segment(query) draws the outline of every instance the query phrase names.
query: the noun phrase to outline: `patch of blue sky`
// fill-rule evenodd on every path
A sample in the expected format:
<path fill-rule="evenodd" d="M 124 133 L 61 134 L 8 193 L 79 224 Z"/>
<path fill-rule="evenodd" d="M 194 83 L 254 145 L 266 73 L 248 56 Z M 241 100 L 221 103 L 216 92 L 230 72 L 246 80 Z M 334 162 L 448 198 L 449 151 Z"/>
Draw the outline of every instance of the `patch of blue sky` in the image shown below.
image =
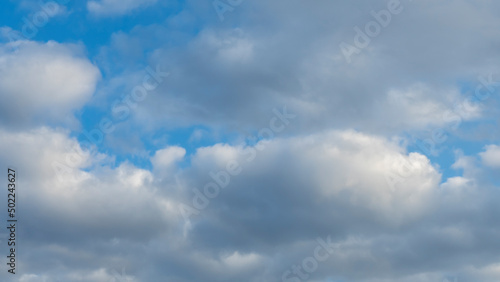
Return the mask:
<path fill-rule="evenodd" d="M 61 6 L 65 7 L 64 13 L 50 17 L 44 25 L 39 27 L 33 24 L 33 16 L 37 13 L 42 10 L 41 4 L 35 5 L 29 9 L 25 9 L 19 8 L 17 4 L 7 2 L 2 4 L 11 7 L 3 7 L 0 13 L 1 21 L 1 26 L 8 26 L 17 31 L 22 31 L 24 26 L 33 26 L 25 28 L 29 39 L 44 42 L 50 40 L 54 40 L 58 42 L 71 42 L 73 43 L 82 42 L 88 50 L 91 57 L 97 54 L 102 46 L 108 43 L 111 35 L 118 31 L 128 32 L 138 25 L 146 26 L 156 24 L 164 21 L 168 18 L 179 13 L 183 10 L 184 1 L 168 1 L 168 3 L 160 1 L 153 5 L 143 8 L 139 8 L 133 13 L 126 15 L 120 15 L 105 17 L 95 16 L 88 12 L 84 1 L 69 1 Z M 40 2 L 45 3 L 50 1 Z"/>
<path fill-rule="evenodd" d="M 0 26 L 11 26 L 11 28 L 13 24 L 18 25 L 22 25 L 22 23 L 21 19 L 23 15 L 23 12 L 18 9 L 18 4 L 12 1 L 2 1 L 2 9 L 0 9 Z"/>
<path fill-rule="evenodd" d="M 469 133 L 479 126 L 485 124 L 485 121 L 481 120 L 480 121 L 468 122 L 462 122 L 456 131 L 443 128 L 446 135 L 446 137 L 442 137 L 441 142 L 436 139 L 432 139 L 430 135 L 426 137 L 418 138 L 415 142 L 411 142 L 407 148 L 408 152 L 417 152 L 426 156 L 433 164 L 437 164 L 443 176 L 442 179 L 443 183 L 447 178 L 462 175 L 462 172 L 459 168 L 458 170 L 452 167 L 456 160 L 456 152 L 461 152 L 465 155 L 470 156 L 477 156 L 477 154 L 483 151 L 485 146 L 491 144 L 491 139 L 486 137 L 482 138 L 467 138 L 467 136 L 476 136 Z"/>

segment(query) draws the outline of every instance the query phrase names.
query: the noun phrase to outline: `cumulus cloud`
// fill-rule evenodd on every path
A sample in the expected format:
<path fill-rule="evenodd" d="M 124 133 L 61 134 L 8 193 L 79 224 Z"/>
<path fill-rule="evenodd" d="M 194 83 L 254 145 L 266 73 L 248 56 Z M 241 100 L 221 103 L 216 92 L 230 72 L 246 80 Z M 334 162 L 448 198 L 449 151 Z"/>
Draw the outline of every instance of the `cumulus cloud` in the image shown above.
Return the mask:
<path fill-rule="evenodd" d="M 175 173 L 177 169 L 176 164 L 184 158 L 186 151 L 183 147 L 173 146 L 156 151 L 154 156 L 150 159 L 155 171 L 159 175 L 167 176 L 171 176 L 174 172 Z"/>
<path fill-rule="evenodd" d="M 25 281 L 67 279 L 78 281 L 110 279 L 125 267 L 124 277 L 132 281 L 167 279 L 178 281 L 275 281 L 281 279 L 283 272 L 310 256 L 318 244 L 318 236 L 332 241 L 333 253 L 311 276 L 311 282 L 335 277 L 357 281 L 428 281 L 447 278 L 445 270 L 473 278 L 482 277 L 491 281 L 496 274 L 492 271 L 496 255 L 495 248 L 487 247 L 494 238 L 497 226 L 475 220 L 497 209 L 493 201 L 499 197 L 496 192 L 484 190 L 470 172 L 477 169 L 467 156 L 457 155 L 457 166 L 468 169 L 464 177 L 449 178 L 442 185 L 440 171 L 422 154 L 408 152 L 397 142 L 378 136 L 352 131 L 332 131 L 313 135 L 265 140 L 251 146 L 221 144 L 200 148 L 190 157 L 189 167 L 176 167 L 175 162 L 186 157 L 182 147 L 168 147 L 158 150 L 151 159 L 156 169 L 148 171 L 126 163 L 113 167 L 102 163 L 101 158 L 91 152 L 81 152 L 78 142 L 62 131 L 41 128 L 22 133 L 2 133 L 1 149 L 8 153 L 2 157 L 1 164 L 18 166 L 23 189 L 24 212 L 37 215 L 24 221 L 24 227 L 34 231 L 23 240 L 31 252 L 24 257 L 32 273 L 22 276 Z M 208 205 L 186 221 L 179 208 L 180 204 L 193 205 L 193 188 L 203 193 L 207 183 L 220 185 L 219 193 Z M 58 271 L 36 262 L 47 254 L 65 267 L 66 271 Z M 240 170 L 226 180 L 222 177 L 230 162 L 236 162 Z M 467 261 L 482 253 L 475 269 L 467 269 Z M 69 170 L 58 171 L 49 165 L 55 161 L 68 166 Z M 387 172 L 399 177 L 397 182 L 387 181 Z M 427 267 L 429 260 L 436 264 L 436 270 Z M 359 267 L 364 267 L 366 276 L 359 274 Z M 18 153 L 7 150 L 15 146 L 19 149 Z M 63 182 L 58 181 L 58 173 L 62 174 Z M 134 258 L 138 256 L 143 258 L 139 263 Z"/>
<path fill-rule="evenodd" d="M 150 238 L 159 236 L 171 229 L 175 220 L 175 204 L 166 197 L 158 197 L 151 172 L 137 168 L 130 164 L 124 163 L 115 168 L 99 165 L 102 158 L 92 153 L 83 151 L 75 139 L 68 137 L 68 132 L 54 130 L 47 128 L 38 128 L 27 132 L 13 133 L 2 130 L 0 148 L 7 153 L 0 158 L 0 163 L 5 167 L 15 168 L 18 175 L 18 195 L 23 203 L 19 203 L 19 210 L 32 215 L 23 219 L 23 225 L 30 230 L 29 234 L 23 235 L 26 246 L 32 250 L 26 254 L 25 264 L 32 274 L 20 277 L 29 282 L 46 276 L 48 281 L 54 281 L 55 277 L 72 281 L 108 281 L 113 265 L 107 265 L 107 273 L 102 270 L 94 272 L 81 271 L 72 274 L 64 271 L 53 277 L 55 269 L 43 271 L 44 265 L 36 262 L 42 257 L 52 253 L 61 262 L 67 259 L 71 264 L 93 264 L 97 269 L 98 265 L 90 262 L 96 258 L 81 247 L 87 245 L 92 248 L 105 243 L 112 249 L 129 241 L 136 242 L 147 242 Z M 36 242 L 44 242 L 38 249 Z M 5 194 L 1 199 L 7 201 Z"/>
<path fill-rule="evenodd" d="M 334 131 L 308 136 L 262 141 L 251 148 L 221 144 L 199 149 L 191 158 L 192 166 L 179 173 L 180 203 L 196 206 L 193 200 L 202 198 L 207 186 L 217 184 L 221 187 L 217 196 L 207 197 L 208 205 L 184 222 L 183 238 L 187 248 L 193 248 L 186 259 L 177 260 L 176 266 L 197 265 L 195 273 L 175 272 L 174 277 L 180 281 L 193 281 L 203 279 L 222 281 L 279 281 L 285 271 L 295 265 L 299 265 L 316 249 L 318 237 L 330 238 L 333 250 L 329 259 L 321 264 L 316 272 L 307 274 L 311 281 L 326 281 L 330 279 L 343 279 L 349 281 L 426 281 L 454 279 L 452 273 L 468 281 L 487 276 L 468 268 L 470 260 L 474 260 L 480 269 L 490 269 L 497 257 L 495 250 L 488 250 L 497 229 L 493 219 L 486 224 L 475 220 L 498 210 L 494 203 L 499 195 L 491 185 L 483 182 L 472 157 L 458 154 L 455 167 L 465 169 L 464 176 L 446 179 L 442 185 L 440 171 L 422 154 L 408 152 L 394 141 L 353 131 Z M 221 272 L 225 261 L 235 254 L 256 258 L 255 270 L 251 274 L 225 265 L 227 271 Z M 242 171 L 227 178 L 223 176 L 229 162 L 236 162 Z M 396 182 L 387 181 L 387 173 L 400 177 Z M 204 263 L 194 259 L 203 253 Z M 162 256 L 163 260 L 170 261 L 168 256 Z M 361 266 L 364 270 L 363 274 L 358 273 Z M 427 267 L 430 262 L 436 267 Z M 494 281 L 493 275 L 487 281 Z"/>
<path fill-rule="evenodd" d="M 120 33 L 120 45 L 112 47 L 120 52 L 129 45 L 136 51 L 138 42 L 143 42 L 143 49 L 151 48 L 150 37 L 165 45 L 150 53 L 149 60 L 171 70 L 171 81 L 158 88 L 158 94 L 139 110 L 140 123 L 161 126 L 173 120 L 182 120 L 183 125 L 204 124 L 213 127 L 229 126 L 235 130 L 245 128 L 258 129 L 272 108 L 286 103 L 292 111 L 302 116 L 293 129 L 297 132 L 312 132 L 333 127 L 340 128 L 355 128 L 372 133 L 395 134 L 401 131 L 413 131 L 442 126 L 446 123 L 446 112 L 455 112 L 464 121 L 476 119 L 489 113 L 484 108 L 493 109 L 489 102 L 477 108 L 468 108 L 466 113 L 456 110 L 456 105 L 462 103 L 465 97 L 461 85 L 464 81 L 478 85 L 478 76 L 487 76 L 493 72 L 497 80 L 498 69 L 491 59 L 496 57 L 496 49 L 488 47 L 497 45 L 495 26 L 498 20 L 491 11 L 468 1 L 461 1 L 445 7 L 438 5 L 432 9 L 429 1 L 403 3 L 403 13 L 393 17 L 389 26 L 348 64 L 339 47 L 340 42 L 353 42 L 355 35 L 354 26 L 361 26 L 374 19 L 369 12 L 386 9 L 387 1 L 366 1 L 356 4 L 321 1 L 313 5 L 296 1 L 273 3 L 266 1 L 251 1 L 235 9 L 239 19 L 238 26 L 214 24 L 209 20 L 194 37 L 178 46 L 161 39 L 159 33 L 170 37 L 170 27 L 178 27 L 168 21 L 163 27 L 153 26 L 139 27 L 126 35 Z M 192 2 L 192 13 L 206 19 L 206 10 L 214 7 Z M 186 33 L 173 35 L 182 39 L 191 35 L 188 27 Z M 466 15 L 470 22 L 464 23 L 456 14 Z M 466 40 L 455 30 L 462 30 L 470 40 Z M 428 12 L 437 7 L 442 13 Z M 293 17 L 299 24 L 290 24 Z M 365 8 L 359 11 L 357 4 Z"/>
<path fill-rule="evenodd" d="M 217 184 L 221 187 L 220 196 L 210 202 L 207 212 L 218 222 L 204 223 L 204 216 L 200 217 L 200 225 L 194 224 L 193 228 L 213 232 L 228 229 L 220 227 L 222 218 L 228 221 L 227 227 L 236 223 L 244 229 L 231 234 L 218 233 L 217 237 L 244 237 L 252 241 L 254 237 L 259 238 L 259 244 L 270 246 L 277 243 L 278 234 L 287 234 L 279 237 L 282 242 L 302 239 L 305 234 L 317 234 L 336 226 L 336 232 L 348 232 L 350 222 L 358 222 L 354 228 L 362 228 L 361 225 L 371 226 L 376 223 L 387 226 L 399 226 L 421 217 L 432 207 L 432 201 L 440 180 L 440 175 L 425 156 L 414 153 L 408 155 L 397 145 L 379 138 L 350 131 L 309 136 L 305 138 L 281 139 L 258 144 L 254 149 L 219 145 L 200 149 L 192 158 L 192 169 L 183 173 L 187 187 L 197 187 L 203 194 L 209 183 Z M 227 179 L 223 175 L 228 175 L 226 167 L 229 162 L 236 162 L 242 172 Z M 392 171 L 405 176 L 405 180 L 398 183 L 387 181 L 387 174 Z M 194 200 L 197 196 L 190 189 L 186 189 L 187 194 L 186 199 L 191 206 L 196 207 Z M 410 164 L 404 174 L 397 162 Z M 299 219 L 301 227 L 285 224 L 293 222 L 295 218 Z M 224 214 L 224 210 L 232 210 L 232 214 Z M 268 218 L 274 218 L 283 223 L 278 223 Z M 228 238 L 222 241 L 233 244 Z M 252 232 L 246 235 L 238 232 Z M 266 147 L 261 152 L 257 148 Z M 249 215 L 241 218 L 241 214 Z M 198 236 L 196 231 L 192 236 Z M 259 211 L 253 208 L 260 207 Z"/>
<path fill-rule="evenodd" d="M 401 1 L 402 11 L 348 63 L 338 44 L 344 42 L 354 44 L 357 28 L 375 19 L 372 12 L 387 8 L 387 1 L 256 1 L 245 1 L 221 22 L 210 1 L 181 1 L 186 9 L 162 22 L 115 30 L 106 46 L 92 46 L 106 80 L 95 90 L 101 71 L 88 60 L 82 46 L 65 43 L 20 41 L 0 45 L 0 96 L 5 102 L 0 107 L 0 167 L 14 167 L 18 172 L 22 247 L 19 251 L 23 272 L 15 281 L 243 281 L 456 282 L 499 281 L 500 235 L 498 173 L 500 150 L 494 139 L 481 136 L 464 145 L 458 125 L 466 128 L 496 118 L 499 30 L 499 3 L 463 0 L 445 4 L 432 1 Z M 130 110 L 131 118 L 120 123 L 103 144 L 88 147 L 74 137 L 73 112 L 81 110 L 93 118 L 100 112 L 85 108 L 110 109 L 145 78 L 139 71 L 146 64 L 170 72 L 169 79 L 151 91 L 150 97 Z M 106 17 L 121 16 L 158 3 L 154 0 L 132 1 L 88 0 L 87 9 L 92 15 Z M 446 156 L 428 156 L 409 145 L 413 136 L 439 127 L 447 132 Z M 267 139 L 251 137 L 270 124 L 274 109 L 284 109 L 296 118 Z M 328 257 L 308 272 L 319 251 Z M 5 244 L 6 230 L 1 230 L 0 243 Z M 0 271 L 1 281 L 13 278 Z"/>
<path fill-rule="evenodd" d="M 40 43 L 29 41 L 19 41 L 11 43 L 0 45 L 0 97 L 9 103 L 3 103 L 0 107 L 0 119 L 4 126 L 8 120 L 9 125 L 42 125 L 48 122 L 59 122 L 72 119 L 72 111 L 78 109 L 91 99 L 100 76 L 99 70 L 84 56 L 80 46 L 58 43 L 51 41 L 44 43 Z"/>
<path fill-rule="evenodd" d="M 99 165 L 100 157 L 87 151 L 82 150 L 76 140 L 69 138 L 65 132 L 60 132 L 45 128 L 23 133 L 11 133 L 3 132 L 1 146 L 3 150 L 15 147 L 24 153 L 7 153 L 2 159 L 2 164 L 22 168 L 25 179 L 26 189 L 25 202 L 34 208 L 32 213 L 47 216 L 52 214 L 54 222 L 61 221 L 71 225 L 76 224 L 74 228 L 86 226 L 85 228 L 100 230 L 107 236 L 117 235 L 124 231 L 123 235 L 139 236 L 139 233 L 125 231 L 128 221 L 133 220 L 140 226 L 161 230 L 162 226 L 161 222 L 168 219 L 171 215 L 166 214 L 169 207 L 168 201 L 164 199 L 155 199 L 155 188 L 152 184 L 153 178 L 151 172 L 137 168 L 132 165 L 124 163 L 113 169 Z M 71 228 L 65 231 L 72 232 L 77 231 Z M 92 168 L 92 172 L 85 171 L 86 168 Z M 142 213 L 135 213 L 139 208 Z M 7 160 L 15 160 L 9 164 Z M 42 209 L 43 213 L 35 209 Z"/>
<path fill-rule="evenodd" d="M 480 155 L 482 160 L 485 165 L 491 167 L 496 168 L 500 167 L 500 147 L 496 145 L 490 145 L 486 146 L 485 151 L 480 153 L 479 155 Z"/>

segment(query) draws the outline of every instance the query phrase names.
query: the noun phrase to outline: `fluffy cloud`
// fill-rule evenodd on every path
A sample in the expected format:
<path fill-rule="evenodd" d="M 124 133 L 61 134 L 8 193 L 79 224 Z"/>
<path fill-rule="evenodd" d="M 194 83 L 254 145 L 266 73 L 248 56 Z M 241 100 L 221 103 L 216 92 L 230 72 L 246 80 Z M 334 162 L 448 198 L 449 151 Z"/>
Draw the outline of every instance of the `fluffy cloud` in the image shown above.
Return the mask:
<path fill-rule="evenodd" d="M 79 45 L 18 41 L 0 46 L 0 96 L 7 102 L 0 105 L 0 167 L 14 166 L 19 172 L 19 203 L 22 273 L 15 281 L 252 281 L 284 281 L 415 282 L 494 282 L 499 280 L 500 235 L 498 173 L 500 149 L 481 135 L 473 137 L 481 141 L 447 156 L 427 156 L 411 150 L 410 139 L 417 133 L 464 122 L 462 127 L 475 127 L 468 123 L 497 119 L 498 67 L 499 3 L 462 0 L 444 4 L 433 1 L 402 1 L 402 12 L 348 62 L 338 44 L 354 44 L 355 26 L 362 28 L 374 19 L 370 12 L 387 8 L 387 1 L 264 1 L 246 1 L 229 12 L 221 23 L 210 1 L 181 1 L 186 9 L 158 24 L 113 29 L 108 46 L 102 46 L 96 61 L 107 75 L 92 98 L 100 74 Z M 56 128 L 85 106 L 100 109 L 85 112 L 93 117 L 142 82 L 144 65 L 156 66 L 172 75 L 131 111 L 131 119 L 119 123 L 104 143 L 85 152 L 72 131 Z M 158 1 L 93 1 L 87 1 L 87 11 L 96 16 L 121 16 Z M 274 109 L 284 107 L 296 117 L 275 139 L 239 141 L 268 125 Z M 305 264 L 318 250 L 329 256 L 310 272 Z M 456 141 L 464 131 L 457 130 L 448 135 L 449 149 L 462 146 L 461 140 Z M 470 100 L 478 88 L 484 100 Z M 8 237 L 4 230 L 0 232 L 0 244 Z M 13 279 L 2 270 L 0 280 Z M 484 77 L 489 77 L 493 85 L 484 85 Z"/>
<path fill-rule="evenodd" d="M 5 101 L 0 107 L 0 120 L 3 125 L 38 125 L 56 121 L 64 123 L 72 119 L 72 111 L 80 108 L 92 97 L 97 83 L 100 78 L 100 71 L 84 57 L 80 46 L 56 43 L 52 41 L 45 43 L 39 43 L 28 41 L 19 41 L 11 43 L 0 45 L 0 98 Z"/>
<path fill-rule="evenodd" d="M 498 278 L 494 270 L 499 246 L 493 244 L 497 230 L 494 220 L 480 221 L 476 220 L 498 209 L 495 201 L 500 195 L 492 189 L 482 185 L 471 157 L 458 155 L 455 167 L 465 169 L 464 176 L 451 178 L 440 185 L 441 175 L 425 156 L 415 153 L 407 153 L 398 141 L 352 131 L 332 131 L 306 136 L 264 140 L 252 146 L 236 146 L 221 144 L 200 148 L 189 157 L 190 166 L 176 166 L 176 162 L 186 157 L 182 147 L 168 147 L 158 150 L 151 159 L 153 171 L 144 170 L 126 163 L 113 167 L 95 153 L 82 151 L 77 141 L 68 137 L 66 132 L 43 128 L 21 133 L 2 132 L 1 148 L 5 153 L 0 162 L 4 166 L 12 165 L 18 168 L 23 213 L 37 215 L 23 220 L 23 226 L 33 232 L 23 235 L 23 242 L 31 251 L 23 256 L 30 273 L 25 273 L 20 281 L 69 279 L 73 281 L 105 281 L 119 275 L 136 282 L 157 279 L 180 281 L 278 281 L 287 269 L 302 263 L 318 246 L 317 237 L 332 241 L 332 253 L 310 277 L 311 282 L 337 278 L 352 281 L 430 281 L 451 277 L 446 273 L 453 273 L 472 281 L 481 277 L 487 282 Z M 194 187 L 202 193 L 207 183 L 215 183 L 221 186 L 218 196 L 209 199 L 209 204 L 186 222 L 179 209 L 180 204 L 192 205 Z M 63 267 L 59 270 L 48 267 L 38 261 L 46 255 Z M 221 175 L 228 172 L 228 163 L 236 163 L 238 168 L 227 180 Z M 64 164 L 69 170 L 54 170 L 53 162 Z M 399 176 L 397 183 L 388 181 L 387 174 Z M 364 267 L 364 274 L 359 273 L 359 267 Z"/>
<path fill-rule="evenodd" d="M 160 222 L 165 222 L 171 215 L 166 214 L 170 204 L 165 199 L 155 199 L 155 188 L 152 184 L 153 176 L 150 172 L 125 163 L 113 169 L 102 166 L 102 157 L 82 150 L 76 140 L 69 138 L 65 132 L 60 132 L 44 128 L 24 133 L 13 133 L 2 132 L 1 145 L 2 150 L 13 152 L 4 154 L 1 164 L 18 168 L 25 179 L 19 179 L 26 184 L 24 201 L 27 205 L 32 207 L 31 213 L 41 215 L 47 220 L 51 214 L 54 223 L 60 221 L 70 225 L 77 224 L 72 228 L 84 228 L 100 230 L 106 236 L 116 235 L 120 233 L 139 237 L 139 232 L 124 231 L 131 220 L 136 222 L 139 226 L 147 227 L 149 234 L 162 229 Z M 69 228 L 60 232 L 75 232 L 76 229 Z M 84 171 L 90 168 L 92 172 Z"/>
<path fill-rule="evenodd" d="M 209 202 L 206 212 L 202 209 L 198 224 L 194 216 L 192 239 L 199 244 L 203 241 L 198 237 L 207 232 L 218 238 L 227 238 L 220 241 L 218 248 L 234 247 L 247 252 L 255 248 L 263 250 L 276 244 L 302 240 L 314 234 L 321 234 L 329 230 L 340 236 L 355 230 L 367 230 L 378 224 L 387 228 L 405 225 L 425 215 L 434 205 L 433 200 L 440 182 L 440 175 L 425 156 L 414 153 L 408 155 L 397 145 L 379 138 L 350 131 L 313 135 L 306 138 L 281 139 L 257 144 L 255 148 L 249 147 L 244 148 L 218 145 L 198 150 L 192 158 L 192 168 L 182 173 L 184 181 L 186 203 L 198 208 L 201 202 L 199 194 L 193 194 L 192 187 L 209 196 L 210 183 L 220 185 L 219 196 Z M 404 176 L 404 180 L 396 184 L 387 180 L 387 175 L 391 172 Z M 236 162 L 239 168 L 235 176 L 226 169 L 230 162 Z M 235 225 L 240 226 L 228 233 L 229 227 Z M 401 164 L 409 164 L 403 169 Z M 213 249 L 213 244 L 205 246 Z M 290 224 L 296 220 L 297 225 Z"/>
<path fill-rule="evenodd" d="M 338 46 L 342 42 L 353 44 L 355 35 L 354 26 L 362 27 L 373 19 L 370 12 L 385 9 L 388 1 L 365 1 L 356 4 L 321 1 L 313 5 L 299 1 L 275 2 L 253 1 L 237 7 L 238 21 L 233 25 L 211 21 L 205 12 L 213 7 L 193 1 L 189 16 L 179 15 L 161 26 L 155 25 L 136 28 L 127 35 L 120 33 L 120 44 L 112 48 L 121 52 L 129 46 L 136 53 L 141 44 L 144 50 L 151 49 L 151 38 L 155 38 L 163 47 L 156 46 L 149 56 L 150 62 L 159 63 L 171 73 L 170 81 L 159 88 L 157 95 L 138 110 L 139 123 L 161 126 L 180 119 L 182 125 L 204 124 L 213 127 L 228 127 L 238 129 L 258 129 L 266 120 L 266 114 L 276 107 L 286 103 L 291 111 L 302 116 L 295 126 L 294 132 L 310 132 L 331 128 L 353 128 L 372 133 L 394 134 L 403 131 L 414 131 L 441 126 L 446 123 L 445 112 L 456 112 L 456 105 L 464 100 L 462 83 L 480 84 L 478 77 L 494 74 L 494 81 L 498 80 L 499 71 L 494 60 L 497 50 L 488 46 L 498 45 L 498 33 L 494 27 L 499 20 L 491 13 L 498 6 L 490 2 L 491 10 L 467 1 L 460 1 L 445 7 L 426 1 L 402 2 L 403 12 L 393 17 L 390 25 L 348 64 Z M 463 121 L 480 118 L 494 110 L 491 100 L 478 108 L 468 109 L 467 113 L 459 112 Z M 191 39 L 192 13 L 206 21 L 200 31 Z M 187 21 L 186 33 L 179 31 L 171 36 L 171 29 L 178 29 L 177 18 Z M 182 45 L 173 44 L 161 38 L 160 33 L 178 38 Z M 466 15 L 469 20 L 466 24 L 457 15 Z M 429 12 L 437 8 L 443 13 Z M 455 30 L 462 30 L 467 39 Z M 218 20 L 214 10 L 212 19 Z M 291 20 L 302 24 L 290 24 Z"/>
<path fill-rule="evenodd" d="M 500 246 L 492 243 L 498 228 L 493 218 L 486 222 L 476 220 L 499 210 L 494 203 L 499 196 L 494 187 L 481 180 L 480 169 L 474 165 L 474 157 L 458 154 L 454 167 L 465 170 L 462 177 L 451 177 L 441 184 L 441 175 L 425 156 L 417 153 L 408 153 L 394 141 L 353 131 L 334 131 L 310 136 L 262 141 L 254 146 L 246 147 L 219 144 L 199 149 L 191 158 L 191 167 L 180 172 L 177 184 L 181 192 L 179 202 L 195 206 L 191 201 L 205 192 L 204 188 L 211 183 L 219 183 L 220 191 L 215 198 L 206 197 L 209 204 L 184 223 L 183 242 L 191 251 L 174 263 L 168 255 L 160 256 L 160 261 L 168 261 L 180 269 L 196 266 L 194 273 L 172 271 L 174 280 L 193 281 L 204 279 L 210 281 L 280 281 L 283 273 L 294 265 L 300 265 L 318 246 L 317 237 L 330 238 L 334 249 L 328 260 L 320 264 L 318 270 L 308 276 L 311 281 L 327 281 L 331 279 L 343 279 L 349 281 L 444 281 L 458 277 L 466 281 L 474 281 L 481 278 L 493 282 L 498 275 L 486 271 L 494 266 L 498 257 L 495 250 Z M 236 254 L 255 258 L 255 263 L 246 265 L 256 267 L 253 272 L 238 271 L 225 263 L 226 259 Z M 235 174 L 228 173 L 227 164 L 231 162 L 237 162 L 241 171 Z M 396 182 L 387 181 L 387 174 L 399 176 Z M 475 268 L 468 267 L 473 260 Z M 193 193 L 196 188 L 201 193 Z M 359 273 L 361 267 L 366 271 Z"/>
<path fill-rule="evenodd" d="M 161 169 L 165 169 L 173 165 L 177 161 L 181 159 L 185 156 L 186 152 L 185 148 L 174 146 L 172 147 L 165 148 L 156 152 L 154 156 L 151 160 L 155 168 Z"/>
<path fill-rule="evenodd" d="M 489 167 L 496 168 L 500 167 L 500 147 L 495 145 L 489 145 L 485 147 L 485 151 L 480 153 L 481 158 L 484 164 Z"/>
<path fill-rule="evenodd" d="M 0 149 L 5 152 L 0 159 L 0 164 L 4 167 L 15 168 L 17 173 L 18 214 L 23 220 L 23 225 L 30 233 L 19 233 L 30 252 L 23 254 L 25 258 L 24 264 L 31 272 L 25 272 L 20 281 L 31 281 L 45 277 L 49 281 L 56 279 L 65 279 L 71 281 L 109 281 L 113 265 L 106 265 L 108 272 L 84 270 L 73 272 L 61 271 L 54 277 L 54 268 L 46 272 L 40 260 L 48 255 L 71 268 L 79 264 L 97 268 L 103 267 L 94 255 L 98 253 L 90 254 L 86 248 L 100 248 L 101 243 L 108 252 L 130 241 L 141 244 L 168 231 L 174 227 L 176 205 L 168 198 L 158 197 L 151 172 L 137 168 L 125 162 L 114 169 L 102 164 L 103 158 L 96 154 L 83 151 L 76 140 L 68 137 L 68 132 L 42 128 L 38 128 L 27 132 L 13 133 L 2 130 L 0 140 Z M 7 202 L 5 193 L 1 198 Z"/>

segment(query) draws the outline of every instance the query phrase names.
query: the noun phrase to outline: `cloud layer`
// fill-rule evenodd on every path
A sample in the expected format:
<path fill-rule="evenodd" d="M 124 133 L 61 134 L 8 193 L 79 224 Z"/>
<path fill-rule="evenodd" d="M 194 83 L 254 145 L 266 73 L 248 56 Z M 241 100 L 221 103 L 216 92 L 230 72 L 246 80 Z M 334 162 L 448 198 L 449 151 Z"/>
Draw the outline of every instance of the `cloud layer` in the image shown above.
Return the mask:
<path fill-rule="evenodd" d="M 66 6 L 65 10 L 74 15 L 50 41 L 50 24 L 40 30 L 38 38 L 0 43 L 0 167 L 14 167 L 18 172 L 19 219 L 19 275 L 8 277 L 5 262 L 0 268 L 0 281 L 188 281 L 435 282 L 495 282 L 500 280 L 500 224 L 498 217 L 500 150 L 498 129 L 499 45 L 500 3 L 467 0 L 439 3 L 432 1 L 298 1 L 223 1 L 223 6 L 214 6 L 212 1 L 181 1 L 168 8 L 155 0 L 125 1 L 100 0 Z M 105 116 L 114 128 L 111 132 L 99 132 L 102 142 L 89 143 L 88 132 L 95 132 Z M 147 90 L 147 100 L 130 100 L 140 86 Z M 127 108 L 126 118 L 116 120 L 116 105 Z M 144 88 L 155 82 L 155 70 L 166 73 L 154 88 Z M 8 233 L 0 231 L 0 245 L 5 246 Z M 357 50 L 346 56 L 345 43 Z M 7 203 L 6 194 L 0 194 L 0 202 Z M 224 9 L 223 20 L 217 15 Z M 12 27 L 2 27 L 3 34 Z M 93 28 L 92 36 L 84 35 Z"/>

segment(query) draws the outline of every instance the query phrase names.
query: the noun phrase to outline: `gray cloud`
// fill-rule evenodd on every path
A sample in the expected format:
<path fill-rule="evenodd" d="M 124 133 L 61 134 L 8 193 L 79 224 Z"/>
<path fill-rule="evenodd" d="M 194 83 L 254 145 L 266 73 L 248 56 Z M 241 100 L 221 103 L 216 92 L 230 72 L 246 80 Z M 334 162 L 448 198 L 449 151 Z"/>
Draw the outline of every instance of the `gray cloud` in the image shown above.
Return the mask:
<path fill-rule="evenodd" d="M 452 168 L 457 175 L 444 177 L 443 169 L 422 154 L 408 151 L 406 133 L 421 132 L 447 124 L 442 114 L 464 99 L 464 84 L 477 84 L 478 76 L 492 74 L 498 80 L 498 12 L 500 5 L 491 1 L 400 1 L 403 8 L 370 44 L 347 62 L 338 44 L 354 42 L 355 26 L 362 28 L 373 19 L 371 12 L 386 9 L 388 1 L 245 1 L 220 21 L 210 2 L 187 1 L 188 9 L 160 23 L 113 34 L 108 45 L 101 48 L 97 64 L 108 75 L 93 97 L 100 71 L 86 59 L 80 46 L 50 42 L 19 42 L 0 46 L 0 95 L 13 103 L 0 105 L 0 167 L 19 167 L 20 231 L 22 274 L 13 279 L 0 267 L 1 281 L 173 281 L 281 281 L 285 271 L 303 267 L 303 261 L 314 253 L 319 238 L 330 242 L 328 258 L 306 277 L 311 281 L 395 282 L 498 281 L 500 277 L 498 203 L 498 145 L 490 127 L 478 128 L 470 139 L 489 141 L 481 153 L 471 154 L 457 150 Z M 134 86 L 143 76 L 136 74 L 138 64 L 159 65 L 171 75 L 108 139 L 106 143 L 147 159 L 150 170 L 127 162 L 115 162 L 115 155 L 83 150 L 70 131 L 44 126 L 55 123 L 78 128 L 76 120 L 57 123 L 85 105 L 111 108 L 105 102 Z M 143 148 L 141 134 L 200 125 L 204 134 L 230 133 L 238 136 L 190 151 L 177 143 L 149 151 Z M 236 142 L 268 125 L 274 109 L 284 107 L 296 117 L 279 136 L 252 144 Z M 155 1 L 132 1 L 121 5 L 110 1 L 90 2 L 88 8 L 96 13 L 124 14 Z M 465 116 L 464 122 L 496 120 L 495 96 Z M 194 189 L 203 194 L 208 183 L 219 190 L 203 208 L 196 208 Z M 198 211 L 187 219 L 180 206 L 187 204 Z M 227 174 L 228 164 L 236 161 L 242 172 Z M 301 281 L 298 273 L 290 272 L 289 281 Z M 7 239 L 5 230 L 0 232 L 0 245 Z M 457 133 L 458 137 L 468 132 L 466 128 Z M 201 138 L 193 132 L 193 141 Z"/>

